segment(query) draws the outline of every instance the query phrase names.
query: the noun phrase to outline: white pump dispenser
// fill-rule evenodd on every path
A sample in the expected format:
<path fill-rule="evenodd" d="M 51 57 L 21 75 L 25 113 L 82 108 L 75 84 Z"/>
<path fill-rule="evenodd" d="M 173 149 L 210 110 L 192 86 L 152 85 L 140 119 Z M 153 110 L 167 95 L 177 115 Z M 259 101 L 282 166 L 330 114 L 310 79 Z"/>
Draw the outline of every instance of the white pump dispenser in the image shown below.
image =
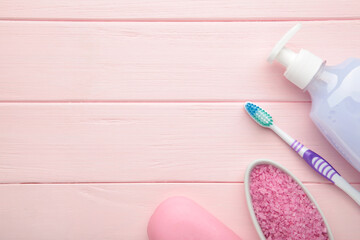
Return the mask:
<path fill-rule="evenodd" d="M 273 49 L 268 59 L 269 62 L 276 60 L 286 67 L 285 77 L 302 89 L 309 92 L 312 100 L 312 106 L 310 116 L 321 132 L 341 155 L 360 172 L 360 59 L 354 58 L 349 58 L 342 63 L 335 66 L 326 66 L 322 59 L 303 49 L 296 53 L 284 46 L 302 26 L 298 24 L 288 31 L 284 36 L 276 45 Z"/>
<path fill-rule="evenodd" d="M 268 58 L 269 63 L 276 60 L 287 68 L 284 74 L 285 77 L 301 89 L 305 89 L 305 88 L 315 76 L 321 68 L 324 63 L 324 61 L 320 58 L 306 50 L 302 49 L 297 53 L 285 47 L 288 41 L 300 30 L 302 24 L 297 24 L 285 34 L 281 40 L 276 44 Z"/>

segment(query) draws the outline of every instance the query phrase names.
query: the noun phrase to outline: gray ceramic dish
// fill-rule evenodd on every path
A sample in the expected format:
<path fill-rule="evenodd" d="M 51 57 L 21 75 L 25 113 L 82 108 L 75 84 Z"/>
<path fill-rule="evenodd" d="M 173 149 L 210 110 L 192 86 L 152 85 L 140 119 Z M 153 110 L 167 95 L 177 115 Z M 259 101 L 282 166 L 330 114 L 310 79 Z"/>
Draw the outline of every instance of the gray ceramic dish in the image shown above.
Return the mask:
<path fill-rule="evenodd" d="M 256 218 L 252 203 L 252 201 L 250 193 L 250 174 L 252 170 L 255 166 L 265 164 L 272 165 L 281 170 L 293 178 L 296 183 L 301 186 L 302 190 L 306 193 L 308 197 L 314 204 L 322 217 L 324 222 L 327 229 L 329 240 L 333 240 L 334 239 L 327 221 L 323 213 L 313 197 L 303 184 L 302 184 L 300 180 L 294 176 L 291 172 L 284 167 L 271 160 L 261 159 L 260 159 L 251 163 L 248 167 L 245 174 L 245 191 L 247 203 L 251 217 L 252 220 L 257 232 L 260 237 L 261 240 L 266 240 L 266 239 Z"/>

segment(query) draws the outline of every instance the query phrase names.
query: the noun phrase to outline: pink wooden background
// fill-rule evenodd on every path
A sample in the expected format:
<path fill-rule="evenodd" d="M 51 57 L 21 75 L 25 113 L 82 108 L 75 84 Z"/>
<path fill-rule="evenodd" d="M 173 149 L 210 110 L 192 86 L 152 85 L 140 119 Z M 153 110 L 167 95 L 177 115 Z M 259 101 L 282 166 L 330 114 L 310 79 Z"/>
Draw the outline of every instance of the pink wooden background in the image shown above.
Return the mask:
<path fill-rule="evenodd" d="M 245 169 L 250 162 L 259 158 L 268 158 L 283 164 L 305 183 L 325 213 L 336 240 L 360 239 L 360 208 L 339 190 L 312 172 L 306 164 L 272 133 L 257 126 L 246 115 L 242 108 L 244 101 L 251 100 L 259 103 L 271 113 L 282 128 L 327 159 L 347 180 L 360 190 L 360 174 L 333 150 L 309 119 L 310 98 L 282 77 L 282 67 L 268 65 L 265 60 L 274 43 L 297 21 L 303 22 L 303 28 L 290 43 L 296 49 L 305 48 L 328 60 L 329 65 L 336 64 L 351 56 L 360 57 L 360 1 L 324 0 L 263 0 L 259 1 L 229 0 L 180 1 L 176 0 L 119 0 L 58 1 L 52 0 L 0 0 L 0 240 L 93 240 L 146 240 L 146 224 L 151 214 L 160 202 L 170 196 L 179 195 L 187 196 L 206 208 L 243 238 L 251 240 L 257 238 L 245 202 L 243 178 Z"/>

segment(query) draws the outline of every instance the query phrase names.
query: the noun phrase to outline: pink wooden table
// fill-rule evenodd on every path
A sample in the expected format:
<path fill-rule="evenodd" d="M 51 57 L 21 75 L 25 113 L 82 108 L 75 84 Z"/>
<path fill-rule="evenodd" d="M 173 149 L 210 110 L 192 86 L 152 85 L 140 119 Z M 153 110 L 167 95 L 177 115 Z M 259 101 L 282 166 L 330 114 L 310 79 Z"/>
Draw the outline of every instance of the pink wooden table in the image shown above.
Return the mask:
<path fill-rule="evenodd" d="M 152 0 L 91 0 L 85 1 L 63 0 L 0 0 L 0 240 L 99 240 L 146 240 L 146 223 L 156 206 L 169 196 L 182 195 L 191 198 L 207 209 L 245 239 L 257 239 L 245 202 L 243 179 L 245 169 L 250 162 L 259 158 L 269 158 L 284 165 L 303 181 L 317 200 L 328 220 L 336 240 L 360 239 L 360 208 L 339 190 L 312 172 L 305 163 L 272 133 L 257 126 L 245 114 L 242 108 L 244 100 L 259 102 L 271 113 L 282 128 L 327 159 L 351 183 L 360 190 L 360 174 L 331 148 L 308 117 L 310 106 L 309 96 L 299 90 L 281 76 L 283 70 L 278 66 L 269 66 L 265 60 L 274 43 L 297 21 L 303 21 L 303 28 L 290 43 L 296 48 L 302 47 L 328 60 L 328 64 L 336 64 L 351 56 L 360 57 L 360 1 L 324 0 L 265 0 L 259 1 L 223 0 Z"/>

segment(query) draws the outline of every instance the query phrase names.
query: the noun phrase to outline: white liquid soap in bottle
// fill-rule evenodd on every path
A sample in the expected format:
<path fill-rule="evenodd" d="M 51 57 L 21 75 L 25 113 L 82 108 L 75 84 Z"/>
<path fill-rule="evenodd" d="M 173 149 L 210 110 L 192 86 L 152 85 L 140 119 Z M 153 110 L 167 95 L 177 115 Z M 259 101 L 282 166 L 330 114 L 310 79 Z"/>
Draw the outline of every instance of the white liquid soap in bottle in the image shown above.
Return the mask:
<path fill-rule="evenodd" d="M 301 89 L 310 93 L 312 101 L 312 107 L 310 115 L 313 121 L 322 133 L 337 151 L 355 168 L 360 172 L 360 59 L 351 58 L 336 66 L 326 66 L 325 61 L 306 50 L 302 49 L 296 53 L 284 46 L 296 32 L 302 27 L 298 24 L 286 33 L 273 49 L 268 59 L 269 62 L 276 60 L 286 67 L 285 77 Z"/>

